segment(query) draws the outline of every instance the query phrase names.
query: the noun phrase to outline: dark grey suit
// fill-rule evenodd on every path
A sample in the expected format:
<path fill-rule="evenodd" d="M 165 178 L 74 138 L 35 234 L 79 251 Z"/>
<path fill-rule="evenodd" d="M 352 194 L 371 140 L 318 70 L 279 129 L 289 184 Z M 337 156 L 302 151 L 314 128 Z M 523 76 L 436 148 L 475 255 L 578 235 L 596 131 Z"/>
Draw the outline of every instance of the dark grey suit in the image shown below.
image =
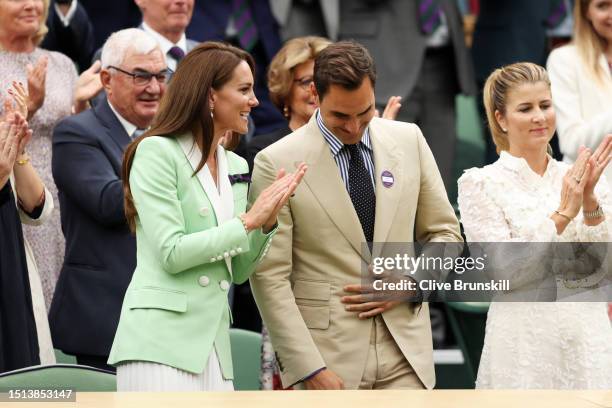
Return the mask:
<path fill-rule="evenodd" d="M 448 191 L 448 186 L 455 181 L 453 177 L 453 164 L 456 135 L 455 128 L 455 97 L 457 93 L 472 95 L 476 93 L 472 61 L 465 45 L 461 15 L 454 0 L 441 0 L 449 31 L 450 46 L 432 50 L 427 47 L 427 36 L 420 31 L 418 15 L 418 1 L 409 0 L 342 0 L 340 10 L 340 39 L 355 39 L 367 47 L 376 61 L 378 74 L 376 88 L 377 106 L 382 110 L 390 96 L 397 95 L 403 97 L 402 108 L 397 119 L 417 123 L 421 128 L 432 150 Z"/>

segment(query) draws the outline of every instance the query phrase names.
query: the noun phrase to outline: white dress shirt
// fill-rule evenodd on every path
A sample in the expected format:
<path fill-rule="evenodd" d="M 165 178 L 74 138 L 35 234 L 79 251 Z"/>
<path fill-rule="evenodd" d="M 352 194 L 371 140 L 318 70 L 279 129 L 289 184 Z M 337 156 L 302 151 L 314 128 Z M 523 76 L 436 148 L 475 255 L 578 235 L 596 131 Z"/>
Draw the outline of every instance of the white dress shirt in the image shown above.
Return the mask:
<path fill-rule="evenodd" d="M 187 40 L 184 32 L 181 37 L 177 43 L 172 42 L 154 30 L 148 25 L 143 21 L 142 25 L 142 29 L 154 37 L 160 46 L 162 52 L 165 56 L 168 67 L 173 71 L 176 71 L 178 61 L 171 56 L 168 52 L 172 47 L 177 46 L 187 55 Z"/>

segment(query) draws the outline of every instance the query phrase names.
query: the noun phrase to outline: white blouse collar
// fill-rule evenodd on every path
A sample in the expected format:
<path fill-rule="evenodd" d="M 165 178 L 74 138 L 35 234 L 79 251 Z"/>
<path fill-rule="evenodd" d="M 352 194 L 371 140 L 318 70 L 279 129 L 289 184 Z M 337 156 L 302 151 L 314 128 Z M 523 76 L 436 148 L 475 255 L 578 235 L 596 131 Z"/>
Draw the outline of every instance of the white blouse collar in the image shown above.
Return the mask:
<path fill-rule="evenodd" d="M 499 164 L 506 169 L 516 174 L 524 180 L 530 183 L 541 183 L 546 180 L 548 180 L 556 174 L 558 167 L 557 161 L 549 155 L 547 155 L 548 159 L 547 167 L 542 177 L 532 170 L 524 158 L 514 156 L 506 151 L 502 151 L 498 160 Z"/>

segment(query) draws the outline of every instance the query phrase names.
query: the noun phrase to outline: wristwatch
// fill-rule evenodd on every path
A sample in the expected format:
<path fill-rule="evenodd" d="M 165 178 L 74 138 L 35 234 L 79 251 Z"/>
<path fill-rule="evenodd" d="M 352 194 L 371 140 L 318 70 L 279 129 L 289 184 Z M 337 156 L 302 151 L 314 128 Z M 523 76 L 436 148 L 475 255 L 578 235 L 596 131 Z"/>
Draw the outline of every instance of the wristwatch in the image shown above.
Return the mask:
<path fill-rule="evenodd" d="M 595 211 L 583 211 L 583 215 L 585 219 L 594 219 L 599 218 L 604 216 L 604 214 L 603 210 L 599 204 L 597 208 Z"/>

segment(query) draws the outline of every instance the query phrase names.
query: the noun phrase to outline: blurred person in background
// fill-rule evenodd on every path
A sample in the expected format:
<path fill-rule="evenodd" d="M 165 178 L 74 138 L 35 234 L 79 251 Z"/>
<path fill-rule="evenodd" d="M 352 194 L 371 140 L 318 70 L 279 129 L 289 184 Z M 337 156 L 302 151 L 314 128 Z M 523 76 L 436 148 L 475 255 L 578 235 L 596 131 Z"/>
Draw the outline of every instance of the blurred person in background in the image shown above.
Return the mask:
<path fill-rule="evenodd" d="M 57 202 L 57 191 L 51 173 L 51 142 L 52 130 L 59 120 L 75 112 L 79 112 L 87 108 L 87 101 L 101 90 L 100 80 L 96 72 L 99 68 L 99 64 L 94 64 L 79 77 L 72 61 L 61 53 L 41 49 L 39 45 L 47 32 L 46 22 L 49 5 L 48 0 L 32 0 L 20 1 L 0 0 L 0 89 L 8 89 L 14 80 L 23 83 L 27 93 L 27 121 L 34 134 L 28 148 L 32 158 L 31 162 L 44 184 L 49 190 L 54 201 Z M 59 212 L 54 212 L 46 223 L 35 228 L 24 226 L 24 234 L 32 247 L 40 272 L 43 290 L 47 307 L 49 306 L 63 260 L 64 248 L 64 241 L 60 225 Z"/>
<path fill-rule="evenodd" d="M 560 146 L 565 162 L 572 163 L 578 158 L 581 145 L 594 150 L 608 133 L 612 135 L 612 0 L 576 0 L 574 11 L 575 27 L 572 43 L 552 51 L 547 64 L 552 85 L 553 101 L 557 115 L 558 130 Z M 608 166 L 605 175 L 612 188 L 612 166 Z"/>
<path fill-rule="evenodd" d="M 94 30 L 86 10 L 77 0 L 53 0 L 49 9 L 49 14 L 46 23 L 49 29 L 49 31 L 41 43 L 41 47 L 48 50 L 60 52 L 71 58 L 81 72 L 89 67 L 94 50 Z"/>

